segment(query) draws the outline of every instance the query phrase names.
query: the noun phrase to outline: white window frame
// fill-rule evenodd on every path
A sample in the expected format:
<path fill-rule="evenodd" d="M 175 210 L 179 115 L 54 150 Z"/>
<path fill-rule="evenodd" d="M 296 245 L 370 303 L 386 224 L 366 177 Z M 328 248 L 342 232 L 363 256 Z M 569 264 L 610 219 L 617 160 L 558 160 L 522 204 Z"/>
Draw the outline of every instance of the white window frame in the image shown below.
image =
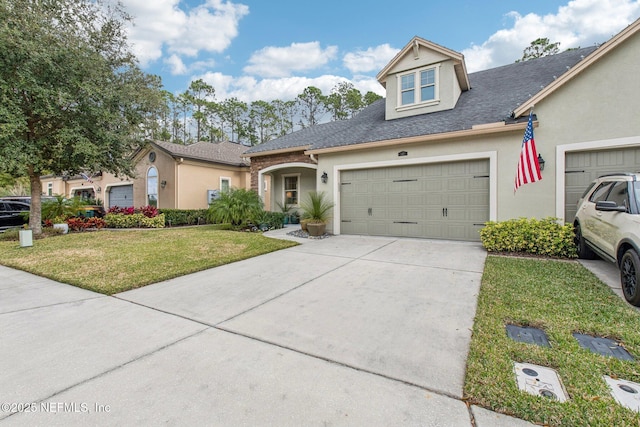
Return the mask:
<path fill-rule="evenodd" d="M 229 177 L 220 177 L 219 182 L 219 188 L 221 193 L 226 190 L 223 189 L 223 181 L 227 181 L 228 183 L 228 189 L 225 191 L 230 191 L 232 187 L 231 186 L 231 178 Z"/>
<path fill-rule="evenodd" d="M 301 173 L 296 174 L 290 174 L 282 175 L 282 200 L 283 204 L 285 203 L 287 198 L 286 195 L 286 187 L 285 189 L 286 178 L 290 178 L 295 177 L 297 181 L 296 190 L 296 203 L 288 205 L 291 206 L 298 207 L 300 202 Z"/>
<path fill-rule="evenodd" d="M 52 196 L 53 194 L 53 184 L 52 182 L 48 182 L 47 185 L 47 194 L 48 196 Z"/>
<path fill-rule="evenodd" d="M 150 190 L 149 180 L 150 176 L 149 174 L 152 169 L 154 169 L 156 174 L 155 177 L 155 187 L 156 206 L 154 207 L 159 208 L 159 185 L 160 185 L 158 168 L 154 166 L 150 166 L 147 170 L 146 177 L 146 204 L 151 205 L 149 196 L 151 195 Z"/>
<path fill-rule="evenodd" d="M 439 95 L 439 75 L 440 65 L 436 64 L 412 70 L 408 72 L 397 74 L 397 110 L 400 111 L 420 107 L 435 105 L 440 102 Z M 421 72 L 430 70 L 434 70 L 434 98 L 432 99 L 424 100 L 420 99 L 422 91 L 421 78 Z M 413 88 L 414 96 L 414 102 L 402 105 L 402 96 L 403 92 L 402 83 L 402 78 L 409 75 L 414 75 L 414 84 Z"/>

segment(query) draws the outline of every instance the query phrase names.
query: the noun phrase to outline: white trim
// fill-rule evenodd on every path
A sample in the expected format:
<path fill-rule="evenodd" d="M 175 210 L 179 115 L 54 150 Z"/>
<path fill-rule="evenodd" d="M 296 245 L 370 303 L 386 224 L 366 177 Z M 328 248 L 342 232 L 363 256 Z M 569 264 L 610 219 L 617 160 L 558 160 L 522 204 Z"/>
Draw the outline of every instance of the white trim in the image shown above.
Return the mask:
<path fill-rule="evenodd" d="M 436 105 L 440 103 L 439 91 L 440 81 L 439 83 L 440 67 L 441 64 L 433 64 L 397 74 L 396 79 L 397 91 L 396 110 L 397 112 L 423 107 Z M 423 101 L 421 98 L 421 88 L 422 90 L 420 75 L 421 71 L 427 71 L 429 70 L 434 70 L 434 98 Z M 414 75 L 414 85 L 413 89 L 414 93 L 414 103 L 402 104 L 402 77 L 407 76 L 408 75 Z"/>
<path fill-rule="evenodd" d="M 488 151 L 484 152 L 480 152 L 417 158 L 402 160 L 393 160 L 337 165 L 333 166 L 333 189 L 334 199 L 333 234 L 340 234 L 340 172 L 347 170 L 352 170 L 376 168 L 421 164 L 442 163 L 469 160 L 489 159 L 489 221 L 496 221 L 497 217 L 497 184 L 498 180 L 497 171 L 497 151 Z"/>
<path fill-rule="evenodd" d="M 564 209 L 565 207 L 565 170 L 566 154 L 572 152 L 604 150 L 618 148 L 627 148 L 633 146 L 640 146 L 640 134 L 639 136 L 619 138 L 605 140 L 582 142 L 560 145 L 556 146 L 556 216 L 563 224 L 565 215 Z"/>
<path fill-rule="evenodd" d="M 113 187 L 128 186 L 128 185 L 132 186 L 132 195 L 133 193 L 133 186 L 135 184 L 131 181 L 122 181 L 124 182 L 109 184 L 105 185 L 104 193 L 105 197 L 103 201 L 104 207 L 108 210 L 111 202 L 110 199 L 110 188 Z"/>
<path fill-rule="evenodd" d="M 262 169 L 258 172 L 258 184 L 264 180 L 263 175 L 273 171 L 282 169 L 299 167 L 313 169 L 317 169 L 318 168 L 317 164 L 312 164 L 301 162 L 295 162 L 291 163 L 286 163 L 273 165 L 266 168 Z M 258 192 L 260 197 L 264 200 L 264 192 L 262 186 L 258 185 Z"/>
<path fill-rule="evenodd" d="M 297 202 L 288 206 L 299 207 L 300 203 L 301 181 L 301 173 L 293 173 L 289 174 L 281 174 L 282 182 L 282 192 L 281 194 L 283 207 L 286 203 L 286 191 L 285 186 L 286 178 L 294 177 L 297 179 L 296 192 L 296 198 Z"/>
<path fill-rule="evenodd" d="M 157 195 L 156 204 L 156 208 L 160 207 L 159 206 L 160 180 L 158 167 L 152 164 L 147 169 L 145 176 L 145 199 L 146 205 L 150 205 L 149 202 L 149 173 L 152 168 L 155 169 L 156 173 L 155 177 L 156 179 L 156 197 Z"/>
<path fill-rule="evenodd" d="M 92 189 L 94 193 L 94 199 L 97 195 L 96 187 L 93 183 L 92 185 L 76 187 L 71 187 L 69 188 L 68 197 L 72 198 L 75 197 L 73 193 L 77 190 L 81 190 L 79 191 L 85 190 Z"/>
<path fill-rule="evenodd" d="M 232 187 L 231 183 L 232 181 L 231 177 L 225 177 L 221 176 L 219 179 L 219 188 L 221 192 L 222 190 L 222 182 L 223 180 L 227 180 L 228 182 L 228 186 L 230 191 Z"/>

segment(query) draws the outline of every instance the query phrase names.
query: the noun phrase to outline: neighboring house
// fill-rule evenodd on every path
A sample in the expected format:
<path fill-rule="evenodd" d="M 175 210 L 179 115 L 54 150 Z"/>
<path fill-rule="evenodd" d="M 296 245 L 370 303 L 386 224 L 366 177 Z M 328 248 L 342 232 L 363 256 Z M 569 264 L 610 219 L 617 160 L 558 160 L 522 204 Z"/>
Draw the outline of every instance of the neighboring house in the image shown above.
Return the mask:
<path fill-rule="evenodd" d="M 60 177 L 46 176 L 41 177 L 44 193 L 49 195 L 62 194 L 68 197 L 80 196 L 84 198 L 100 199 L 106 208 L 117 206 L 123 207 L 153 205 L 160 208 L 191 209 L 207 208 L 212 197 L 219 192 L 234 188 L 249 188 L 249 164 L 241 156 L 247 147 L 237 143 L 227 142 L 200 142 L 188 146 L 159 141 L 150 141 L 134 155 L 135 167 L 135 177 L 117 177 L 109 173 L 100 173 L 89 176 Z"/>
<path fill-rule="evenodd" d="M 335 234 L 399 236 L 479 241 L 478 231 L 486 221 L 526 217 L 555 217 L 572 222 L 578 197 L 593 178 L 604 173 L 640 169 L 640 19 L 599 47 L 589 47 L 469 74 L 466 69 L 463 55 L 418 37 L 411 40 L 376 77 L 388 95 L 369 106 L 352 119 L 313 126 L 251 148 L 245 154 L 251 161 L 251 187 L 264 196 L 271 192 L 271 208 L 283 201 L 298 207 L 305 193 L 314 190 L 326 192 L 335 205 L 329 229 Z M 535 119 L 535 139 L 538 152 L 545 161 L 543 180 L 522 186 L 514 194 L 514 180 L 526 124 L 532 105 Z M 266 176 L 272 180 L 271 188 L 264 188 Z"/>

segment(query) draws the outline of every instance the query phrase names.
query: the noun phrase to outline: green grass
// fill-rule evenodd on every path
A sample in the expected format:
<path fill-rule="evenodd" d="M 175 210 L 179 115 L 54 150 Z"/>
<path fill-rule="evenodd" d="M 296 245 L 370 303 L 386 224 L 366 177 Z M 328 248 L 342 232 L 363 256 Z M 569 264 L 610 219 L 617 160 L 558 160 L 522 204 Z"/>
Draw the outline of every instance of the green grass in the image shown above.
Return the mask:
<path fill-rule="evenodd" d="M 0 264 L 108 295 L 136 288 L 202 270 L 257 256 L 297 245 L 293 242 L 269 238 L 260 234 L 218 230 L 213 226 L 154 230 L 99 231 L 67 234 L 35 240 L 33 247 L 21 248 L 17 241 L 0 241 Z"/>
<path fill-rule="evenodd" d="M 640 366 L 637 361 L 631 362 L 598 355 L 580 347 L 571 333 L 586 333 L 618 340 L 636 359 L 640 358 L 640 315 L 591 273 L 576 262 L 488 256 L 484 272 L 468 361 L 464 393 L 468 401 L 495 411 L 511 415 L 537 423 L 557 426 L 638 426 L 640 422 L 638 414 L 617 404 L 610 395 L 602 376 L 606 375 L 640 383 Z M 565 404 L 534 396 L 518 390 L 513 369 L 513 362 L 531 363 L 556 369 L 570 397 Z M 547 334 L 552 348 L 517 342 L 507 337 L 505 327 L 507 323 L 542 328 Z"/>

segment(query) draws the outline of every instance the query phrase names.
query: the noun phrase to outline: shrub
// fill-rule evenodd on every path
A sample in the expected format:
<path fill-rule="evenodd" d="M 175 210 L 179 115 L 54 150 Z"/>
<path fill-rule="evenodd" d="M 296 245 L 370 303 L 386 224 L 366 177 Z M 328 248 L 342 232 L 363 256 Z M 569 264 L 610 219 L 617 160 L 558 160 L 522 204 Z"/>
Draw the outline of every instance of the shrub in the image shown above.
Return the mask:
<path fill-rule="evenodd" d="M 110 228 L 164 228 L 165 220 L 164 214 L 160 214 L 152 218 L 147 217 L 141 213 L 128 214 L 116 213 L 108 213 L 104 218 L 106 226 Z"/>
<path fill-rule="evenodd" d="M 302 218 L 308 220 L 309 223 L 327 223 L 331 216 L 331 211 L 334 206 L 332 202 L 327 199 L 325 193 L 312 191 L 313 192 L 308 193 L 301 205 L 303 212 Z"/>
<path fill-rule="evenodd" d="M 165 224 L 171 226 L 196 225 L 210 223 L 207 219 L 207 209 L 184 210 L 178 209 L 160 209 L 159 212 L 165 215 Z"/>
<path fill-rule="evenodd" d="M 233 189 L 229 191 L 221 193 L 219 198 L 214 201 L 210 206 L 207 213 L 208 220 L 213 223 L 230 223 L 235 226 L 241 226 L 254 219 L 262 212 L 263 208 L 262 201 L 257 193 L 251 190 L 241 189 Z"/>
<path fill-rule="evenodd" d="M 103 219 L 94 217 L 87 218 L 81 217 L 75 217 L 73 218 L 69 218 L 66 222 L 72 231 L 83 231 L 87 229 L 101 229 L 105 227 L 106 223 Z"/>
<path fill-rule="evenodd" d="M 545 219 L 523 218 L 515 219 L 499 222 L 488 222 L 480 231 L 481 242 L 488 252 L 520 253 L 566 258 L 573 258 L 577 257 L 574 241 L 573 225 L 569 224 L 561 225 L 557 222 L 557 218 L 550 217 Z"/>
<path fill-rule="evenodd" d="M 127 215 L 133 215 L 139 213 L 145 216 L 145 217 L 152 218 L 158 215 L 158 210 L 156 207 L 149 205 L 137 208 L 131 207 L 124 207 L 113 206 L 106 212 L 109 213 Z"/>

